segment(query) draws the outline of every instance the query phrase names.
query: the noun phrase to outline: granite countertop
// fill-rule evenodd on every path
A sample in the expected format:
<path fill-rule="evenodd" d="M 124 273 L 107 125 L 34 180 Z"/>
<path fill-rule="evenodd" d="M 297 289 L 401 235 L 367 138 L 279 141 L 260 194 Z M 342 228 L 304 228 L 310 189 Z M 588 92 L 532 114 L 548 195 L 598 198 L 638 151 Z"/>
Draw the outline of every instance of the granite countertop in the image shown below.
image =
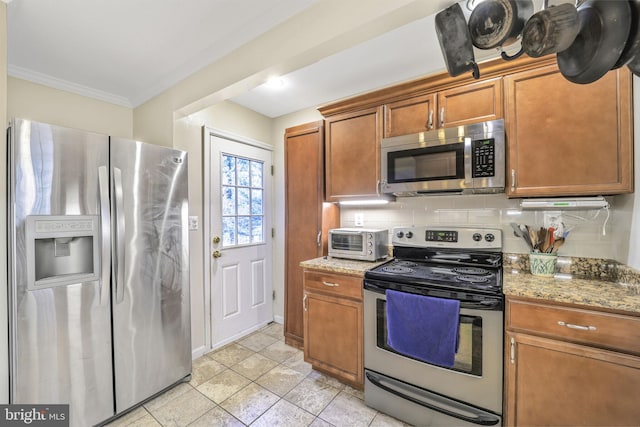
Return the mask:
<path fill-rule="evenodd" d="M 556 302 L 568 303 L 587 306 L 589 308 L 598 308 L 630 312 L 640 315 L 640 291 L 636 286 L 594 279 L 566 278 L 562 275 L 551 278 L 534 276 L 527 272 L 515 271 L 503 273 L 503 291 L 505 295 L 510 296 L 533 298 Z"/>
<path fill-rule="evenodd" d="M 351 260 L 327 257 L 322 257 L 300 262 L 300 266 L 306 269 L 319 270 L 330 272 L 364 276 L 364 272 L 390 260 L 391 258 L 384 259 L 374 262 Z"/>
<path fill-rule="evenodd" d="M 530 275 L 527 255 L 513 254 L 505 254 L 503 260 L 503 293 L 508 296 L 534 298 L 548 301 L 580 305 L 586 308 L 611 310 L 627 312 L 634 315 L 640 315 L 640 284 L 638 272 L 609 260 L 564 257 L 558 260 L 558 272 L 553 278 Z"/>
<path fill-rule="evenodd" d="M 531 298 L 554 302 L 566 303 L 585 306 L 585 308 L 611 310 L 628 313 L 634 315 L 640 315 L 640 281 L 637 271 L 631 271 L 623 266 L 616 265 L 609 260 L 565 258 L 559 263 L 558 274 L 551 278 L 536 276 L 529 273 L 527 255 L 515 254 L 504 254 L 503 291 L 506 296 Z M 324 257 L 301 261 L 300 266 L 306 269 L 362 276 L 366 271 L 386 262 L 392 258 L 371 262 Z"/>

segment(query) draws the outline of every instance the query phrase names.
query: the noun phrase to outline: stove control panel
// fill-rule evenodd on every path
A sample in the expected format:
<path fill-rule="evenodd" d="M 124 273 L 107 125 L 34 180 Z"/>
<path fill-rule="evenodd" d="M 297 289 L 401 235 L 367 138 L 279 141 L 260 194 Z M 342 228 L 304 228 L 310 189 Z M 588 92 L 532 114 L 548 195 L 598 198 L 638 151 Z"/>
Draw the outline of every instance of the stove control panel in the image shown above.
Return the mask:
<path fill-rule="evenodd" d="M 460 227 L 434 226 L 413 226 L 409 227 L 394 227 L 392 245 L 414 247 L 436 247 L 466 249 L 495 250 L 502 250 L 502 230 L 492 228 Z"/>

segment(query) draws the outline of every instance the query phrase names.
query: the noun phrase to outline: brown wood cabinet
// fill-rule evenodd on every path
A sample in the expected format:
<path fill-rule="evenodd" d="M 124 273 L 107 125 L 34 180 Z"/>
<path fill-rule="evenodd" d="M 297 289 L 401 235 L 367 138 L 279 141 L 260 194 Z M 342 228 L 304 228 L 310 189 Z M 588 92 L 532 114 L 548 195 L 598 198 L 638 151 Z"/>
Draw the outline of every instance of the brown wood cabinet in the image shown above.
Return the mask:
<path fill-rule="evenodd" d="M 285 343 L 303 348 L 303 270 L 300 266 L 301 261 L 315 258 L 327 254 L 328 229 L 339 226 L 339 209 L 336 204 L 323 203 L 324 144 L 323 137 L 323 122 L 320 121 L 290 128 L 285 131 L 285 270 L 284 326 Z"/>
<path fill-rule="evenodd" d="M 304 277 L 304 328 L 305 332 L 304 349 L 304 359 L 316 369 L 326 373 L 358 389 L 362 389 L 364 382 L 363 351 L 363 322 L 362 277 L 305 270 Z"/>
<path fill-rule="evenodd" d="M 379 154 L 376 150 L 381 138 L 501 118 L 505 119 L 507 146 L 507 196 L 512 197 L 539 197 L 607 195 L 633 192 L 633 132 L 632 75 L 626 66 L 612 71 L 595 82 L 585 85 L 571 83 L 560 74 L 554 57 L 549 55 L 542 58 L 522 57 L 513 61 L 494 60 L 481 64 L 481 80 L 475 81 L 468 75 L 452 78 L 446 73 L 436 74 L 344 100 L 320 108 L 320 112 L 327 118 L 327 200 L 368 198 L 376 195 L 379 176 Z M 384 121 L 379 109 L 383 107 Z"/>
<path fill-rule="evenodd" d="M 579 308 L 508 297 L 506 315 L 505 376 L 505 423 L 511 426 L 547 426 L 551 425 L 592 426 L 618 426 L 637 425 L 640 418 L 640 407 L 637 403 L 636 395 L 640 385 L 640 363 L 638 338 L 640 334 L 640 318 Z"/>
<path fill-rule="evenodd" d="M 325 120 L 326 134 L 326 169 L 325 180 L 327 201 L 336 201 L 377 197 L 380 177 L 380 144 L 382 132 L 382 106 L 331 116 Z"/>
<path fill-rule="evenodd" d="M 385 104 L 384 109 L 385 118 L 384 137 L 389 137 L 426 131 L 438 128 L 463 125 L 502 118 L 502 107 L 503 103 L 501 78 L 498 77 L 447 89 L 441 91 L 405 99 Z"/>
<path fill-rule="evenodd" d="M 596 82 L 586 85 L 573 84 L 562 77 L 556 64 L 504 76 L 504 86 L 506 103 L 505 112 L 508 151 L 507 178 L 508 183 L 507 192 L 510 197 L 591 195 L 626 193 L 633 191 L 633 152 L 631 75 L 626 67 L 610 72 Z"/>

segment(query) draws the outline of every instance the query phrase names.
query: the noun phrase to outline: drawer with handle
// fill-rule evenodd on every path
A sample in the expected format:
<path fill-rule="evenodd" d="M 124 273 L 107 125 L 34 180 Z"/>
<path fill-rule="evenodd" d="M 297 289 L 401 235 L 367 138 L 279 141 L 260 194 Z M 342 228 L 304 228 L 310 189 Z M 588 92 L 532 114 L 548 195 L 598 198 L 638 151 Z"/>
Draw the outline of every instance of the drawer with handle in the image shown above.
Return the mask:
<path fill-rule="evenodd" d="M 362 277 L 350 276 L 346 275 L 305 271 L 304 276 L 304 283 L 305 291 L 317 291 L 334 295 L 362 300 L 362 294 L 363 290 Z"/>
<path fill-rule="evenodd" d="M 506 327 L 510 330 L 554 337 L 603 348 L 618 350 L 626 353 L 640 355 L 640 317 L 630 316 L 585 309 L 538 303 L 508 298 L 506 314 Z"/>

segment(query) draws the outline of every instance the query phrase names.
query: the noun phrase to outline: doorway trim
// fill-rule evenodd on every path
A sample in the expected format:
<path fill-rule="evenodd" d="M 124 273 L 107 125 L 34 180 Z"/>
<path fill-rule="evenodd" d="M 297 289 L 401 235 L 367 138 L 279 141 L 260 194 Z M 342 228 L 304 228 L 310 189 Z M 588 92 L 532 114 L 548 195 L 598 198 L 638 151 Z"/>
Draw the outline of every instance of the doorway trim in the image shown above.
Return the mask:
<path fill-rule="evenodd" d="M 210 193 L 211 194 L 210 182 L 211 166 L 210 158 L 211 154 L 211 148 L 208 142 L 211 136 L 217 137 L 244 144 L 269 151 L 273 153 L 274 147 L 261 141 L 204 125 L 202 128 L 201 140 L 202 138 L 202 148 L 203 172 L 202 177 L 203 195 L 203 218 L 202 222 L 203 244 L 203 282 L 205 303 L 204 305 L 205 337 L 205 344 L 206 348 L 205 353 L 212 350 L 211 327 L 212 318 L 211 295 L 211 274 L 212 264 L 209 239 L 210 233 L 210 226 L 212 218 Z M 271 196 L 272 200 L 269 201 L 271 208 L 273 218 L 273 188 L 271 188 Z"/>

